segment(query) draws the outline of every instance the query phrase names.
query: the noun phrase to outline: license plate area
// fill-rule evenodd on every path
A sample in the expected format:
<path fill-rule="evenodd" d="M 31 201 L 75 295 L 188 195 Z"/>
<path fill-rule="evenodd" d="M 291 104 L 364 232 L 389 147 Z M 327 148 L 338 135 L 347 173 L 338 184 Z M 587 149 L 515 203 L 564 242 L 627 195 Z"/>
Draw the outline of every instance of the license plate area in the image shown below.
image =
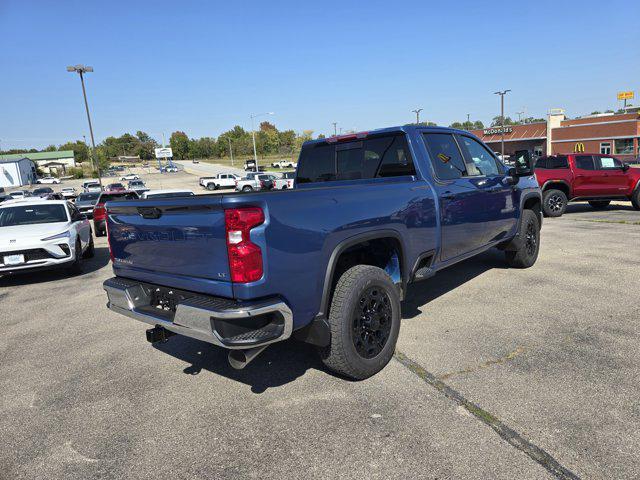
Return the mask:
<path fill-rule="evenodd" d="M 14 255 L 5 255 L 3 258 L 3 263 L 6 265 L 20 265 L 25 263 L 25 258 L 24 254 L 16 254 Z"/>
<path fill-rule="evenodd" d="M 181 302 L 193 296 L 188 294 L 185 292 L 165 287 L 152 287 L 150 294 L 151 299 L 150 306 L 158 310 L 175 313 L 177 305 Z"/>

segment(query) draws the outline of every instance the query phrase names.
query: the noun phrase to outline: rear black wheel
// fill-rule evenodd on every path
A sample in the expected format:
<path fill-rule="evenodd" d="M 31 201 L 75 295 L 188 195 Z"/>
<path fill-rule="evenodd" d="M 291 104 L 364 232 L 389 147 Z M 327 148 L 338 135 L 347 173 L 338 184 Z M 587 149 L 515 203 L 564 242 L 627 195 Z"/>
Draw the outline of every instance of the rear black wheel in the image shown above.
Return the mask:
<path fill-rule="evenodd" d="M 590 206 L 595 209 L 598 210 L 605 209 L 610 203 L 610 201 L 589 201 Z"/>
<path fill-rule="evenodd" d="M 328 320 L 331 328 L 331 344 L 319 350 L 323 363 L 330 369 L 340 374 L 353 379 L 365 379 L 375 374 L 385 367 L 393 355 L 400 329 L 400 301 L 398 291 L 391 279 L 382 269 L 368 265 L 358 265 L 349 269 L 340 277 L 334 291 Z"/>
<path fill-rule="evenodd" d="M 539 253 L 540 241 L 540 224 L 537 215 L 532 210 L 524 209 L 522 215 L 520 229 L 520 237 L 517 243 L 517 249 L 504 251 L 507 263 L 512 267 L 517 268 L 527 268 L 532 266 L 536 261 Z"/>
<path fill-rule="evenodd" d="M 546 217 L 559 217 L 565 212 L 568 200 L 566 195 L 563 191 L 555 189 L 551 189 L 544 192 L 543 197 L 543 211 Z"/>
<path fill-rule="evenodd" d="M 242 189 L 242 191 L 247 192 L 249 192 L 253 190 L 254 189 L 250 186 L 244 186 Z"/>

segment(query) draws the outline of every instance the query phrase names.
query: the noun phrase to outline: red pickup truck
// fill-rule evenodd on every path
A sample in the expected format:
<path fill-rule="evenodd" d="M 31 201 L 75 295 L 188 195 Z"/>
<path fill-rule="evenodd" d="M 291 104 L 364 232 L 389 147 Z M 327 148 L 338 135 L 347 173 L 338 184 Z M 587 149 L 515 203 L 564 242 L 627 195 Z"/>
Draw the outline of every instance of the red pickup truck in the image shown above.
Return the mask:
<path fill-rule="evenodd" d="M 568 201 L 588 201 L 591 206 L 596 209 L 606 208 L 612 200 L 630 201 L 636 210 L 640 210 L 640 169 L 634 168 L 609 155 L 580 153 L 574 154 L 539 157 L 535 165 L 535 174 L 538 182 L 543 192 L 543 211 L 545 216 L 558 217 L 564 214 Z"/>

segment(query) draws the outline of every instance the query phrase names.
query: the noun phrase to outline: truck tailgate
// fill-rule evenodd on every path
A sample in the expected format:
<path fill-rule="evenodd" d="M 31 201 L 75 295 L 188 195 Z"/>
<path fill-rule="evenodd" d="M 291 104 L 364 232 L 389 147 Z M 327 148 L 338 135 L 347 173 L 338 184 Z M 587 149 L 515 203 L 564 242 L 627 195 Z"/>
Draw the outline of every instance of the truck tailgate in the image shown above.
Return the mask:
<path fill-rule="evenodd" d="M 231 285 L 225 235 L 225 221 L 220 196 L 192 196 L 192 197 L 111 202 L 107 203 L 109 240 L 113 257 L 114 271 L 118 275 L 158 284 L 216 295 L 231 296 Z"/>

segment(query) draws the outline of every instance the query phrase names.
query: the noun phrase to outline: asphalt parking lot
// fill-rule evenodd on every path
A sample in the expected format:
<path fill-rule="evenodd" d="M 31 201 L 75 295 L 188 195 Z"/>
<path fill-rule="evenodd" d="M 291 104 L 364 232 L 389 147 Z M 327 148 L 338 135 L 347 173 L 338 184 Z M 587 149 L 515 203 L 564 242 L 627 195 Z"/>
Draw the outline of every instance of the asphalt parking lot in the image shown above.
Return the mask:
<path fill-rule="evenodd" d="M 179 336 L 155 347 L 145 342 L 145 325 L 106 310 L 101 282 L 112 275 L 105 238 L 96 239 L 96 257 L 87 262 L 85 274 L 73 277 L 54 272 L 0 278 L 0 387 L 0 478 L 381 478 L 639 478 L 640 410 L 638 402 L 640 363 L 637 293 L 640 286 L 640 214 L 624 203 L 596 213 L 588 205 L 573 204 L 562 218 L 544 220 L 539 261 L 529 270 L 506 269 L 500 252 L 488 252 L 412 287 L 403 306 L 403 321 L 396 358 L 379 374 L 363 382 L 349 382 L 326 372 L 309 347 L 290 341 L 271 346 L 243 371 L 230 369 L 223 349 Z M 174 177 L 187 179 L 197 192 L 197 182 L 186 172 Z"/>

